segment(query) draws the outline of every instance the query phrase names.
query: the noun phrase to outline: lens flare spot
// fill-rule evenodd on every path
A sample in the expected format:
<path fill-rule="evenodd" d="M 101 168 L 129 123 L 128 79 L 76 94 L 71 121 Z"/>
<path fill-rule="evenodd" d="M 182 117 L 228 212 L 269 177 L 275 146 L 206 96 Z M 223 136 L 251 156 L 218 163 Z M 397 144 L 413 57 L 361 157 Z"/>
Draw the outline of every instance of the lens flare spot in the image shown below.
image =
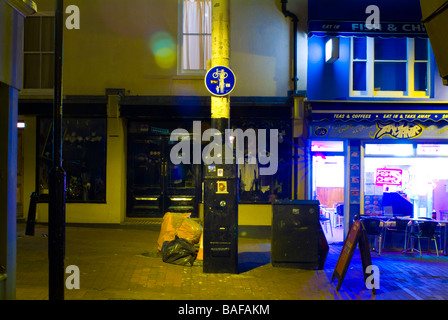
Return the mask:
<path fill-rule="evenodd" d="M 155 61 L 158 66 L 163 69 L 168 69 L 176 65 L 176 45 L 174 41 L 172 36 L 167 32 L 157 32 L 151 36 L 149 42 L 149 46 L 151 51 L 154 56 Z"/>

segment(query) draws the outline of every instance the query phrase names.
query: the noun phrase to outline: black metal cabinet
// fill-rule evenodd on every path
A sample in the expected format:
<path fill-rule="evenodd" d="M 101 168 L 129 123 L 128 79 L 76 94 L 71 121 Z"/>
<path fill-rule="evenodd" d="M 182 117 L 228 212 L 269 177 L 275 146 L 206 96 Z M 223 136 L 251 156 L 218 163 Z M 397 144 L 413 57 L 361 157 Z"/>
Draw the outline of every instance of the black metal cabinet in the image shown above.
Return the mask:
<path fill-rule="evenodd" d="M 321 235 L 321 227 L 319 221 L 319 201 L 293 200 L 288 200 L 284 201 L 278 201 L 273 204 L 272 237 L 271 240 L 271 262 L 273 266 L 290 266 L 308 269 L 312 269 L 317 267 L 319 262 L 319 242 Z"/>
<path fill-rule="evenodd" d="M 204 234 L 203 238 L 204 252 L 204 258 L 203 271 L 206 273 L 238 273 L 238 182 L 234 165 L 205 165 L 204 180 Z"/>

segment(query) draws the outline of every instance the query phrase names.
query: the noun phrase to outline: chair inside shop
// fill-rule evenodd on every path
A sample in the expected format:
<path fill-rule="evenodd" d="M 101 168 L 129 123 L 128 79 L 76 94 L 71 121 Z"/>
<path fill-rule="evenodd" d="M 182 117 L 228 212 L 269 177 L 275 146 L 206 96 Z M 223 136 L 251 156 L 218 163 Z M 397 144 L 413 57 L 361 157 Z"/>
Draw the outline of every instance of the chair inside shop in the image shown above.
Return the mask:
<path fill-rule="evenodd" d="M 383 231 L 381 226 L 381 222 L 379 219 L 369 218 L 363 218 L 362 221 L 364 227 L 367 233 L 367 236 L 374 237 L 375 243 L 377 239 L 378 241 L 378 253 L 381 254 L 382 240 L 382 233 Z"/>
<path fill-rule="evenodd" d="M 327 230 L 327 225 L 331 226 L 330 227 L 331 234 L 333 237 L 333 232 L 331 223 L 331 219 L 324 214 L 326 213 L 320 213 L 320 215 L 319 219 L 323 226 L 324 224 L 325 228 L 325 232 L 329 232 Z"/>
<path fill-rule="evenodd" d="M 423 239 L 427 239 L 428 241 L 428 251 L 430 251 L 430 240 L 434 241 L 437 257 L 439 257 L 438 251 L 437 240 L 438 235 L 437 230 L 439 223 L 434 221 L 424 221 L 422 222 L 418 222 L 417 225 L 416 231 L 411 232 L 410 237 L 411 235 L 411 240 L 417 238 L 418 240 L 418 244 L 420 255 L 421 258 L 422 256 L 421 244 L 420 240 Z"/>
<path fill-rule="evenodd" d="M 404 233 L 405 238 L 404 241 L 404 249 L 406 249 L 407 241 L 407 235 L 409 219 L 404 219 L 396 217 L 395 217 L 393 221 L 395 222 L 395 226 L 387 227 L 386 227 L 385 231 L 383 244 L 383 248 L 386 241 L 386 234 L 387 232 L 396 233 Z M 395 240 L 393 236 L 392 237 L 392 246 L 395 247 Z"/>
<path fill-rule="evenodd" d="M 407 230 L 407 226 L 410 220 L 409 219 L 405 219 L 395 218 L 395 223 L 396 223 L 395 227 L 395 231 L 404 232 Z"/>
<path fill-rule="evenodd" d="M 342 227 L 343 223 L 344 213 L 344 204 L 342 203 L 337 203 L 335 206 L 336 210 L 335 213 L 335 217 L 337 217 L 338 218 L 336 222 L 335 224 L 334 222 L 334 227 Z"/>

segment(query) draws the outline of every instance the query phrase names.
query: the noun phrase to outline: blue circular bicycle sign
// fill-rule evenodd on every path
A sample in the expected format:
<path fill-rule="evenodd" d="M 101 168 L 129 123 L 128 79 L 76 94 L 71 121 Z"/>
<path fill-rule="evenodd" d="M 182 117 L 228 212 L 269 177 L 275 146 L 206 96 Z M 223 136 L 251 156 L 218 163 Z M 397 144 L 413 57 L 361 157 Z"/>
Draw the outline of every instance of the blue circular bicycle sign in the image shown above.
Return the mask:
<path fill-rule="evenodd" d="M 211 94 L 218 96 L 224 96 L 230 93 L 234 89 L 236 81 L 236 78 L 232 70 L 227 67 L 223 66 L 217 66 L 210 69 L 207 73 L 205 77 L 205 83 L 206 87 Z"/>

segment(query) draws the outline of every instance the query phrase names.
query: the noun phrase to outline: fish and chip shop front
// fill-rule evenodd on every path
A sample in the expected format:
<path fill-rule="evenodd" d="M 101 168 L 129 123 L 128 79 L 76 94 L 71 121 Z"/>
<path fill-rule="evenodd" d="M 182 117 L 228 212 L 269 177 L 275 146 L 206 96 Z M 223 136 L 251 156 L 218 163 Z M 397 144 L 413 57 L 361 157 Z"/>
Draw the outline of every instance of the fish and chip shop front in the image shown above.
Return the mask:
<path fill-rule="evenodd" d="M 349 203 L 350 217 L 358 213 L 362 215 L 431 217 L 435 209 L 437 219 L 444 220 L 448 218 L 448 148 L 448 110 L 417 110 L 409 113 L 409 106 L 403 106 L 408 110 L 325 110 L 314 106 L 310 129 L 313 170 L 320 170 L 327 173 L 326 178 L 333 181 L 331 167 L 335 167 L 339 164 L 345 174 L 340 180 L 345 193 L 337 202 Z M 409 211 L 402 211 L 383 201 L 386 192 L 388 197 L 397 194 L 411 204 Z M 331 193 L 324 187 L 335 188 L 330 184 L 321 181 L 314 195 Z M 353 103 L 353 107 L 360 108 L 360 103 Z M 334 204 L 330 202 L 323 203 L 329 207 Z"/>
<path fill-rule="evenodd" d="M 308 83 L 306 109 L 309 121 L 309 144 L 311 172 L 309 194 L 310 198 L 319 200 L 323 208 L 333 209 L 342 205 L 343 214 L 342 223 L 346 233 L 354 215 L 433 217 L 442 220 L 448 219 L 448 123 L 448 88 L 443 86 L 425 29 L 421 24 L 421 13 L 419 1 L 396 1 L 392 4 L 387 1 L 340 1 L 318 0 L 309 4 L 308 51 Z M 371 30 L 366 27 L 366 7 L 375 4 L 380 10 L 380 28 Z"/>

